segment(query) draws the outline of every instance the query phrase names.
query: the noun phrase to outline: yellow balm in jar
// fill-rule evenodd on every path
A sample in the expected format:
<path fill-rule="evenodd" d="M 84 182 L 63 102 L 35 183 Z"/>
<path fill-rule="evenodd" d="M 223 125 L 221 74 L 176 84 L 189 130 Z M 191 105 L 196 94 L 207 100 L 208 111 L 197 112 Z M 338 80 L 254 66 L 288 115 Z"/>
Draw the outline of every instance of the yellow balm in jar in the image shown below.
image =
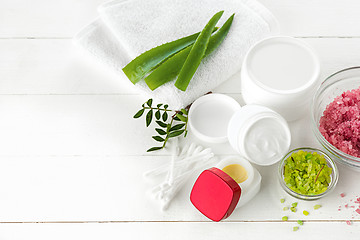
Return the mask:
<path fill-rule="evenodd" d="M 222 171 L 223 171 L 236 181 L 237 183 L 241 183 L 247 180 L 248 176 L 246 169 L 241 165 L 239 164 L 232 164 L 223 168 Z"/>
<path fill-rule="evenodd" d="M 237 205 L 236 208 L 240 207 L 244 205 L 252 199 L 260 190 L 261 176 L 257 170 L 243 157 L 239 156 L 229 156 L 218 163 L 215 167 L 222 171 L 228 175 L 240 186 L 241 190 L 241 196 Z"/>

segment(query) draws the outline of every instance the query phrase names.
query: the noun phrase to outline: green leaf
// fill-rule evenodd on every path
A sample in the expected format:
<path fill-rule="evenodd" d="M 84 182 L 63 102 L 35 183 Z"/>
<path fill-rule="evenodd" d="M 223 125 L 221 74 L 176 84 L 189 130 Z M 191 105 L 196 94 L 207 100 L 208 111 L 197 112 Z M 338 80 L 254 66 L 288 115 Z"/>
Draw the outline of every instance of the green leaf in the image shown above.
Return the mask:
<path fill-rule="evenodd" d="M 167 109 L 168 107 L 167 103 L 165 106 L 164 104 L 164 108 Z"/>
<path fill-rule="evenodd" d="M 194 43 L 199 34 L 200 33 L 195 33 L 195 34 L 161 45 L 151 49 L 145 52 L 134 59 L 122 69 L 131 82 L 135 84 L 139 81 L 149 72 L 154 69 L 165 60 L 182 49 Z"/>
<path fill-rule="evenodd" d="M 155 116 L 157 120 L 159 120 L 161 116 L 160 111 L 159 110 L 155 112 Z"/>
<path fill-rule="evenodd" d="M 196 71 L 199 65 L 205 54 L 211 35 L 216 24 L 218 22 L 224 11 L 220 11 L 213 16 L 209 21 L 200 34 L 197 38 L 190 51 L 181 69 L 177 79 L 174 85 L 180 90 L 185 91 L 189 83 Z"/>
<path fill-rule="evenodd" d="M 147 104 L 150 108 L 152 104 L 152 101 L 154 100 L 150 99 L 147 101 Z"/>
<path fill-rule="evenodd" d="M 169 131 L 171 132 L 172 131 L 178 130 L 184 127 L 186 125 L 184 124 L 178 124 L 176 125 L 172 127 L 171 127 Z"/>
<path fill-rule="evenodd" d="M 165 122 L 166 121 L 168 117 L 168 113 L 165 111 L 162 116 L 163 121 Z"/>
<path fill-rule="evenodd" d="M 151 90 L 153 90 L 167 82 L 173 80 L 180 72 L 192 48 L 192 45 L 190 45 L 169 58 L 165 61 L 153 71 L 145 78 L 145 82 Z M 234 16 L 233 14 L 223 25 L 219 30 L 212 35 L 210 39 L 205 53 L 204 58 L 213 52 L 223 41 L 227 35 L 231 26 Z"/>
<path fill-rule="evenodd" d="M 185 115 L 189 114 L 188 113 L 186 109 L 181 109 L 181 112 Z"/>
<path fill-rule="evenodd" d="M 163 122 L 159 121 L 156 121 L 157 124 L 161 127 L 166 128 L 167 126 L 167 124 Z"/>
<path fill-rule="evenodd" d="M 142 109 L 138 111 L 133 117 L 134 118 L 138 118 L 142 116 L 144 112 L 145 109 Z"/>
<path fill-rule="evenodd" d="M 149 149 L 148 148 L 147 152 L 150 152 L 162 149 L 164 147 L 153 147 Z"/>
<path fill-rule="evenodd" d="M 178 113 L 177 115 L 176 113 L 176 117 L 178 117 L 180 121 L 187 122 L 187 118 Z"/>
<path fill-rule="evenodd" d="M 152 120 L 153 114 L 153 110 L 151 110 L 147 113 L 146 118 L 146 126 L 148 127 L 150 124 Z"/>
<path fill-rule="evenodd" d="M 167 124 L 167 129 L 168 133 L 171 127 L 171 124 Z"/>
<path fill-rule="evenodd" d="M 182 134 L 185 130 L 178 130 L 180 131 L 175 131 L 170 133 L 168 136 L 170 138 L 178 136 Z"/>
<path fill-rule="evenodd" d="M 164 104 L 157 104 L 157 107 L 159 108 Z"/>
<path fill-rule="evenodd" d="M 161 135 L 166 135 L 166 132 L 163 130 L 158 128 L 154 129 Z"/>
<path fill-rule="evenodd" d="M 165 139 L 159 136 L 152 136 L 153 139 L 159 142 L 164 142 L 165 140 Z"/>

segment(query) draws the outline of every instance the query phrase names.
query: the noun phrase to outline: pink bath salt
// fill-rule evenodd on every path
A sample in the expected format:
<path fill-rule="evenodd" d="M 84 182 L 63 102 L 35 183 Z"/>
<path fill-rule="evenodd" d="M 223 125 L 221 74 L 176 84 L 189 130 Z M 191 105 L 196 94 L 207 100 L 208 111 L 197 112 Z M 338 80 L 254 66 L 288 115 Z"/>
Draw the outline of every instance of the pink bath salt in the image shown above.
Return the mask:
<path fill-rule="evenodd" d="M 351 225 L 351 221 L 348 220 L 346 221 L 347 225 Z"/>
<path fill-rule="evenodd" d="M 345 208 L 348 208 L 349 207 L 347 203 L 345 206 Z"/>
<path fill-rule="evenodd" d="M 355 210 L 359 215 L 360 213 L 360 208 L 359 208 Z"/>
<path fill-rule="evenodd" d="M 345 197 L 345 193 L 341 193 L 340 195 L 341 197 Z"/>
<path fill-rule="evenodd" d="M 360 86 L 358 89 L 354 89 L 350 91 L 346 91 L 339 96 L 334 99 L 326 108 L 323 115 L 320 119 L 320 123 L 319 130 L 328 142 L 343 152 L 356 157 L 360 157 Z"/>

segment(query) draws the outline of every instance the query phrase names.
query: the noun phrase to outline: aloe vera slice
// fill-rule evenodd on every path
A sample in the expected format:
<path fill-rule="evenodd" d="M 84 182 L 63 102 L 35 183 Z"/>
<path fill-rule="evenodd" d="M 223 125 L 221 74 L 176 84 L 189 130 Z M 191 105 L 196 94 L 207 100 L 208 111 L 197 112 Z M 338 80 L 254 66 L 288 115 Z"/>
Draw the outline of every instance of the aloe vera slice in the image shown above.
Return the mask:
<path fill-rule="evenodd" d="M 175 85 L 179 90 L 185 91 L 191 79 L 195 73 L 205 53 L 207 46 L 209 42 L 212 31 L 222 15 L 224 11 L 220 11 L 213 16 L 209 21 L 200 34 L 193 45 L 187 58 L 183 66 L 175 83 Z"/>
<path fill-rule="evenodd" d="M 151 49 L 145 52 L 134 59 L 122 69 L 131 82 L 135 84 L 139 81 L 150 71 L 167 58 L 188 46 L 194 43 L 200 33 L 196 33 L 186 37 L 170 42 L 164 44 Z"/>
<path fill-rule="evenodd" d="M 168 59 L 157 68 L 149 75 L 145 79 L 146 83 L 151 90 L 153 90 L 167 82 L 171 81 L 173 79 L 178 75 L 188 56 L 190 52 L 192 46 L 188 46 Z M 223 25 L 219 30 L 212 35 L 209 41 L 204 57 L 208 56 L 212 52 L 220 45 L 227 35 L 231 26 L 234 17 L 234 13 Z"/>

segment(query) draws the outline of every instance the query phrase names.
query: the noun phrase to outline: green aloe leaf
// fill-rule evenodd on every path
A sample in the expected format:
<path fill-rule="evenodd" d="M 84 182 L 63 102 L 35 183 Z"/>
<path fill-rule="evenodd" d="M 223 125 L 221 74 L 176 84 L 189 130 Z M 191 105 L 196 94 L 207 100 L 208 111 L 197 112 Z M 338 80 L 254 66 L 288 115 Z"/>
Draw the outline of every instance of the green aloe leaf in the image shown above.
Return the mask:
<path fill-rule="evenodd" d="M 209 21 L 198 37 L 193 45 L 185 62 L 181 70 L 175 83 L 175 86 L 182 91 L 186 90 L 189 83 L 196 71 L 201 62 L 201 61 L 204 56 L 213 30 L 215 26 L 221 17 L 224 11 L 220 11 L 213 16 Z"/>
<path fill-rule="evenodd" d="M 195 34 L 161 45 L 157 47 L 151 49 L 145 52 L 134 59 L 122 69 L 125 74 L 129 79 L 134 84 L 141 80 L 147 73 L 157 66 L 163 61 L 167 58 L 172 55 L 193 43 L 199 35 L 199 33 L 195 33 Z"/>
<path fill-rule="evenodd" d="M 151 90 L 154 90 L 165 83 L 172 80 L 180 73 L 181 69 L 185 62 L 191 50 L 191 46 L 189 46 L 168 59 L 161 65 L 145 78 L 146 83 Z M 205 53 L 205 57 L 214 51 L 223 41 L 227 35 L 229 31 L 233 21 L 234 15 L 232 15 L 223 25 L 220 29 L 211 36 L 210 40 Z"/>

